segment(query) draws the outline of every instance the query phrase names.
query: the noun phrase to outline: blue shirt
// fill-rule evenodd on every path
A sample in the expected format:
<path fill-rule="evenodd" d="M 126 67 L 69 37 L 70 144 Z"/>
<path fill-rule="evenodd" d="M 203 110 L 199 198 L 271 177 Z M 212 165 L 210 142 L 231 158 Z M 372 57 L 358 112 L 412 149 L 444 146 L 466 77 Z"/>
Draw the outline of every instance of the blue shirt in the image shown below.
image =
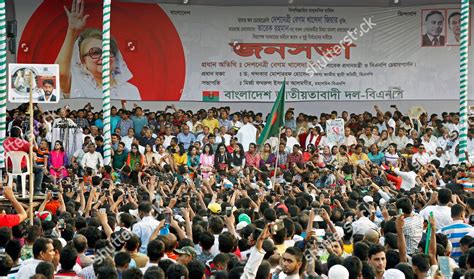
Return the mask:
<path fill-rule="evenodd" d="M 185 149 L 187 150 L 191 144 L 192 143 L 197 140 L 196 139 L 194 135 L 195 134 L 189 133 L 186 136 L 184 133 L 180 133 L 177 135 L 178 141 L 179 143 L 183 143 Z"/>
<path fill-rule="evenodd" d="M 103 120 L 100 118 L 96 120 L 94 124 L 100 129 L 103 129 L 104 125 Z"/>
<path fill-rule="evenodd" d="M 115 133 L 115 129 L 117 128 L 119 121 L 120 123 L 121 118 L 119 116 L 115 115 L 116 116 L 111 116 L 111 129 L 112 133 Z"/>
<path fill-rule="evenodd" d="M 147 247 L 151 236 L 157 227 L 158 227 L 159 223 L 156 219 L 151 216 L 146 216 L 139 222 L 134 225 L 132 231 L 135 234 L 141 239 L 141 246 L 139 250 L 140 253 L 146 254 L 147 252 Z"/>
<path fill-rule="evenodd" d="M 133 127 L 135 130 L 135 135 L 136 137 L 140 137 L 143 127 L 147 125 L 148 122 L 146 117 L 144 116 L 139 117 L 135 116 L 132 116 L 131 119 L 133 122 Z"/>
<path fill-rule="evenodd" d="M 385 158 L 384 154 L 380 152 L 376 154 L 369 152 L 368 155 L 369 160 L 373 163 L 377 165 L 381 165 L 385 160 Z"/>
<path fill-rule="evenodd" d="M 122 137 L 126 136 L 128 133 L 128 131 L 129 129 L 134 127 L 133 121 L 130 119 L 124 120 L 126 119 L 121 119 L 118 124 L 118 126 L 120 129 L 121 130 L 120 135 Z"/>
<path fill-rule="evenodd" d="M 461 220 L 457 220 L 459 221 L 455 221 L 451 224 L 442 228 L 440 232 L 447 236 L 448 240 L 452 243 L 452 248 L 451 257 L 457 261 L 462 254 L 461 252 L 460 243 L 461 238 L 468 234 L 469 233 L 474 233 L 474 228 L 471 226 L 462 222 Z"/>

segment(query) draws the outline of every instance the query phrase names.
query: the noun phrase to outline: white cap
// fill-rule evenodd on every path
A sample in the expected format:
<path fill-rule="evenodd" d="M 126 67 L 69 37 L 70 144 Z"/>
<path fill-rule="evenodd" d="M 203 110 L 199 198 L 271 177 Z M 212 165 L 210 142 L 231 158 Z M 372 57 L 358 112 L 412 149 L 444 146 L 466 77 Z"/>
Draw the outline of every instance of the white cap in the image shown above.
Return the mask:
<path fill-rule="evenodd" d="M 343 266 L 338 264 L 333 266 L 329 269 L 328 276 L 329 279 L 348 279 L 349 277 L 349 273 L 347 269 Z"/>
<path fill-rule="evenodd" d="M 372 202 L 374 201 L 372 196 L 367 196 L 369 195 L 363 197 L 363 201 L 367 203 Z"/>
<path fill-rule="evenodd" d="M 383 275 L 383 279 L 405 279 L 405 276 L 403 272 L 397 269 L 393 269 L 393 268 L 385 271 Z"/>
<path fill-rule="evenodd" d="M 236 230 L 239 231 L 245 228 L 248 224 L 247 222 L 243 221 L 239 222 L 236 226 Z"/>
<path fill-rule="evenodd" d="M 345 234 L 344 235 L 344 230 L 343 228 L 339 226 L 335 226 L 336 232 L 338 236 L 338 237 L 343 238 Z"/>

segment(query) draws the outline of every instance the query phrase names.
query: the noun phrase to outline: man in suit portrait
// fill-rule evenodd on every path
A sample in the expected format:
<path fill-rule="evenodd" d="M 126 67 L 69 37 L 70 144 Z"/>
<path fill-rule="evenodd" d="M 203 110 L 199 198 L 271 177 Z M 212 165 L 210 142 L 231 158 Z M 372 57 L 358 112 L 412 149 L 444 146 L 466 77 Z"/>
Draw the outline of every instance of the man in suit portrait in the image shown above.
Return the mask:
<path fill-rule="evenodd" d="M 54 93 L 54 84 L 52 80 L 48 79 L 47 79 L 43 81 L 42 87 L 41 94 L 38 99 L 38 101 L 45 102 L 56 102 L 56 97 Z"/>
<path fill-rule="evenodd" d="M 425 22 L 424 23 L 426 32 L 422 38 L 422 46 L 445 46 L 445 36 L 443 35 L 444 17 L 440 11 L 434 10 L 428 13 L 425 18 Z"/>
<path fill-rule="evenodd" d="M 448 19 L 448 23 L 449 29 L 453 32 L 451 36 L 451 32 L 448 37 L 448 44 L 451 44 L 458 45 L 460 40 L 460 20 L 461 14 L 458 12 L 454 12 L 449 15 Z"/>

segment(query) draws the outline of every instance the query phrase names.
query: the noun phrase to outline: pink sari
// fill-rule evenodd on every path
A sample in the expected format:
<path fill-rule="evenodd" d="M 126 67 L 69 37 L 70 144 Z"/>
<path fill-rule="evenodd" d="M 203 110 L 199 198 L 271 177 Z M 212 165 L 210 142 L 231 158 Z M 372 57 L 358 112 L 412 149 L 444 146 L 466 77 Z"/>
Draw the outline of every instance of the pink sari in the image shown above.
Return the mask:
<path fill-rule="evenodd" d="M 63 151 L 54 150 L 50 152 L 49 157 L 50 174 L 56 179 L 60 178 L 61 179 L 68 176 L 67 170 L 66 167 L 68 164 L 68 159 L 66 153 Z M 64 167 L 63 169 L 59 170 L 60 167 Z"/>
<path fill-rule="evenodd" d="M 203 178 L 209 178 L 212 173 L 214 165 L 214 156 L 212 155 L 201 154 L 200 157 L 200 165 L 201 173 Z"/>

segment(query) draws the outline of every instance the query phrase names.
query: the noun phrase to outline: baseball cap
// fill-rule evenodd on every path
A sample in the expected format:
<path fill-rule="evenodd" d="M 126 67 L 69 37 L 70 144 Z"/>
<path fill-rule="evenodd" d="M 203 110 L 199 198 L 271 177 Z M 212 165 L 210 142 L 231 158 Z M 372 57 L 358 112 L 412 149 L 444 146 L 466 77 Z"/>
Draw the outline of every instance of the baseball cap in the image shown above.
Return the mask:
<path fill-rule="evenodd" d="M 349 277 L 349 273 L 347 269 L 343 266 L 338 264 L 333 266 L 329 269 L 328 276 L 329 279 L 348 279 Z"/>
<path fill-rule="evenodd" d="M 251 219 L 247 214 L 243 213 L 239 215 L 238 219 L 239 223 L 243 221 L 247 223 L 249 226 L 252 222 L 251 223 Z"/>
<path fill-rule="evenodd" d="M 174 252 L 179 255 L 186 255 L 190 256 L 194 259 L 198 258 L 197 257 L 197 254 L 194 248 L 190 246 L 186 246 L 179 249 L 174 249 Z"/>
<path fill-rule="evenodd" d="M 245 228 L 248 224 L 246 221 L 240 221 L 236 226 L 236 230 L 239 231 L 240 231 Z"/>
<path fill-rule="evenodd" d="M 215 214 L 219 214 L 221 211 L 221 206 L 217 203 L 211 203 L 208 205 L 208 209 L 212 212 L 211 213 Z"/>
<path fill-rule="evenodd" d="M 368 196 L 364 196 L 363 199 L 363 201 L 367 203 L 375 201 L 373 199 L 373 197 L 369 196 Z"/>

